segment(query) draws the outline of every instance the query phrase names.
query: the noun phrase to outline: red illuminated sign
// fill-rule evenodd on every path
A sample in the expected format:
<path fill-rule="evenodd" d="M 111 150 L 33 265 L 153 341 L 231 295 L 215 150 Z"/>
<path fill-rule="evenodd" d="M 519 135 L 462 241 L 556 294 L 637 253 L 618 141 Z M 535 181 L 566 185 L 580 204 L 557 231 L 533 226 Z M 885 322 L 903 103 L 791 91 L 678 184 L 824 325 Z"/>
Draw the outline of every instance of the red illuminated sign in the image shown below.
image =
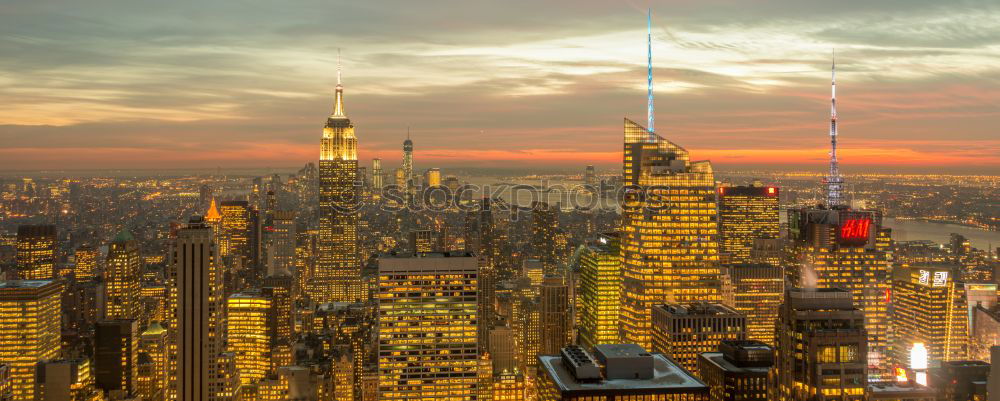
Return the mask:
<path fill-rule="evenodd" d="M 871 219 L 847 219 L 841 226 L 841 239 L 863 239 L 867 240 L 869 233 L 869 228 L 871 224 Z"/>
<path fill-rule="evenodd" d="M 772 195 L 776 194 L 776 188 L 774 187 L 768 187 L 767 189 L 767 193 L 770 195 Z"/>

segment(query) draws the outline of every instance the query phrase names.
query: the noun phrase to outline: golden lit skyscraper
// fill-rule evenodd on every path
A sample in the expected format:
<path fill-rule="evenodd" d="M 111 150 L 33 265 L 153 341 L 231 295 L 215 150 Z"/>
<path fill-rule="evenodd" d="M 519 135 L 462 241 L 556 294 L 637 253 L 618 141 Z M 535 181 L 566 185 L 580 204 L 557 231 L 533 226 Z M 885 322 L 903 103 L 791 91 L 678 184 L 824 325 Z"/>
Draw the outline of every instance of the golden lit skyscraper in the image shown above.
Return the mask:
<path fill-rule="evenodd" d="M 36 364 L 40 361 L 55 359 L 59 356 L 61 329 L 61 299 L 62 285 L 55 281 L 43 280 L 13 280 L 0 282 L 0 363 L 10 366 L 10 377 L 15 401 L 30 401 L 35 399 Z"/>
<path fill-rule="evenodd" d="M 892 349 L 895 363 L 906 367 L 910 366 L 910 352 L 914 343 L 923 343 L 927 351 L 928 362 L 934 366 L 945 361 L 964 360 L 968 358 L 968 338 L 969 332 L 965 288 L 962 282 L 956 282 L 951 269 L 947 267 L 913 267 L 896 269 L 892 285 L 893 319 L 895 334 Z"/>
<path fill-rule="evenodd" d="M 210 205 L 204 217 L 206 224 L 213 228 L 213 232 L 217 238 L 217 242 L 221 231 L 221 226 L 222 216 L 217 207 L 215 198 L 212 197 Z"/>
<path fill-rule="evenodd" d="M 762 185 L 759 181 L 747 186 L 723 186 L 718 189 L 719 204 L 720 250 L 729 263 L 750 263 L 751 251 L 755 240 L 779 238 L 779 191 L 777 187 Z"/>
<path fill-rule="evenodd" d="M 780 267 L 766 264 L 740 264 L 725 267 L 732 282 L 734 291 L 734 303 L 733 308 L 738 312 L 746 316 L 747 339 L 756 340 L 774 347 L 774 325 L 778 315 L 778 311 L 784 295 L 784 273 Z"/>
<path fill-rule="evenodd" d="M 623 207 L 621 242 L 623 258 L 623 273 L 621 323 L 624 342 L 637 344 L 648 350 L 651 346 L 650 332 L 651 328 L 650 311 L 653 305 L 666 302 L 721 302 L 721 285 L 715 181 L 711 164 L 707 161 L 691 162 L 687 151 L 625 118 L 625 134 L 623 175 L 625 188 Z"/>
<path fill-rule="evenodd" d="M 138 243 L 127 230 L 121 230 L 114 239 L 110 245 L 106 264 L 107 270 L 105 277 L 106 283 L 106 319 L 138 319 L 142 306 L 140 302 L 140 268 L 141 264 Z"/>
<path fill-rule="evenodd" d="M 357 175 L 357 140 L 351 120 L 347 117 L 344 109 L 343 90 L 338 66 L 338 79 L 334 108 L 325 125 L 322 133 L 319 167 L 319 230 L 318 257 L 309 292 L 310 297 L 317 302 L 355 301 L 362 297 L 359 257 L 357 247 L 358 210 Z"/>
<path fill-rule="evenodd" d="M 654 306 L 652 313 L 652 351 L 662 353 L 690 372 L 697 374 L 698 364 L 698 355 L 705 352 L 715 352 L 722 340 L 746 340 L 746 317 L 724 304 L 694 303 L 689 305 L 667 304 Z"/>
<path fill-rule="evenodd" d="M 271 341 L 268 328 L 268 319 L 272 300 L 259 294 L 239 293 L 228 297 L 227 322 L 227 350 L 235 355 L 235 364 L 238 371 L 240 383 L 244 385 L 250 384 L 260 379 L 264 378 L 270 367 L 270 349 Z"/>
<path fill-rule="evenodd" d="M 425 179 L 427 187 L 432 188 L 441 186 L 441 173 L 439 168 L 431 168 L 427 170 L 425 175 L 426 177 Z"/>
<path fill-rule="evenodd" d="M 384 256 L 379 258 L 378 301 L 378 361 L 379 381 L 378 400 L 436 399 L 449 400 L 473 400 L 477 391 L 478 374 L 477 329 L 477 278 L 479 265 L 477 258 L 465 253 L 429 253 L 411 257 Z"/>
<path fill-rule="evenodd" d="M 168 355 L 168 332 L 157 322 L 153 322 L 141 333 L 139 349 L 141 354 L 150 359 L 144 372 L 140 361 L 139 396 L 146 400 L 154 401 L 160 400 L 165 396 L 167 383 Z"/>
<path fill-rule="evenodd" d="M 57 236 L 56 227 L 52 225 L 20 225 L 17 230 L 17 239 L 16 254 L 18 278 L 25 280 L 41 280 L 53 278 L 54 272 L 55 254 L 57 246 Z"/>
<path fill-rule="evenodd" d="M 796 259 L 795 270 L 786 271 L 786 276 L 791 284 L 797 287 L 840 288 L 849 290 L 865 317 L 864 325 L 868 336 L 867 347 L 868 370 L 874 376 L 888 377 L 893 373 L 887 363 L 888 343 L 888 311 L 890 288 L 889 266 L 890 254 L 890 230 L 881 226 L 881 213 L 877 211 L 858 210 L 839 207 L 834 209 L 816 208 L 789 209 L 788 217 L 792 256 Z"/>
<path fill-rule="evenodd" d="M 250 228 L 250 213 L 248 201 L 223 201 L 221 204 L 221 219 L 219 231 L 220 235 L 219 240 L 219 254 L 221 257 L 234 256 L 238 255 L 247 258 L 250 256 L 250 246 L 249 242 Z"/>
<path fill-rule="evenodd" d="M 586 348 L 591 348 L 595 345 L 619 343 L 619 322 L 621 271 L 620 241 L 617 233 L 600 235 L 597 241 L 585 247 L 580 255 L 580 287 L 579 294 L 582 306 L 580 312 L 579 343 Z"/>
<path fill-rule="evenodd" d="M 95 247 L 87 245 L 78 247 L 74 254 L 75 264 L 74 275 L 77 280 L 86 280 L 93 279 L 97 273 L 97 263 L 99 252 Z"/>

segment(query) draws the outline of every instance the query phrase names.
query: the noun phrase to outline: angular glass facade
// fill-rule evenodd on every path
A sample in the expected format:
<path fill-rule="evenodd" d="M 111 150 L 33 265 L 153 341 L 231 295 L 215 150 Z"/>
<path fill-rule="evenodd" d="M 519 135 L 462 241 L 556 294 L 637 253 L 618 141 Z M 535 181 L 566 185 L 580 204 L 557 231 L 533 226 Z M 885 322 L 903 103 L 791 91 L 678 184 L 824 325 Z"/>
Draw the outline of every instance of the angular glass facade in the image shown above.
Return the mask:
<path fill-rule="evenodd" d="M 647 349 L 651 347 L 651 325 L 650 310 L 653 305 L 668 302 L 721 302 L 721 275 L 719 265 L 719 240 L 715 183 L 711 164 L 707 161 L 690 162 L 687 151 L 625 118 L 625 136 L 623 174 L 625 188 L 622 206 L 622 234 L 623 273 L 621 322 L 624 342 L 637 344 Z"/>

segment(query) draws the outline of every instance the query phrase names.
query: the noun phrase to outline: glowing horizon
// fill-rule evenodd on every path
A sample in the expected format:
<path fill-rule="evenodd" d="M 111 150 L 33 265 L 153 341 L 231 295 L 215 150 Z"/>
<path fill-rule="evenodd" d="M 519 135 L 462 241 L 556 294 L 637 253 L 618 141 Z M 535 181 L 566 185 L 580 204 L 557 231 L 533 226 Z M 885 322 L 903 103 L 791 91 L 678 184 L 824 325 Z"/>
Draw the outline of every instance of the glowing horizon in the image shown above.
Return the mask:
<path fill-rule="evenodd" d="M 621 163 L 621 117 L 639 118 L 646 110 L 646 4 L 585 2 L 507 5 L 454 3 L 452 7 L 423 9 L 391 4 L 315 3 L 304 0 L 288 6 L 218 2 L 195 18 L 182 10 L 199 5 L 151 4 L 116 6 L 106 1 L 87 6 L 64 0 L 60 6 L 20 3 L 0 6 L 0 49 L 19 56 L 0 60 L 0 139 L 0 170 L 300 165 L 318 159 L 321 127 L 332 106 L 338 48 L 342 48 L 346 111 L 356 127 L 361 165 L 379 156 L 389 168 L 399 164 L 406 126 L 413 126 L 414 156 L 418 169 L 483 162 L 565 167 Z M 658 114 L 657 133 L 687 148 L 695 159 L 752 166 L 825 165 L 828 151 L 829 49 L 837 47 L 839 154 L 844 169 L 898 167 L 996 172 L 1000 165 L 1000 141 L 995 122 L 1000 115 L 1000 37 L 999 6 L 986 10 L 927 1 L 841 6 L 784 1 L 762 1 L 749 8 L 726 2 L 669 2 L 652 4 L 653 72 Z"/>

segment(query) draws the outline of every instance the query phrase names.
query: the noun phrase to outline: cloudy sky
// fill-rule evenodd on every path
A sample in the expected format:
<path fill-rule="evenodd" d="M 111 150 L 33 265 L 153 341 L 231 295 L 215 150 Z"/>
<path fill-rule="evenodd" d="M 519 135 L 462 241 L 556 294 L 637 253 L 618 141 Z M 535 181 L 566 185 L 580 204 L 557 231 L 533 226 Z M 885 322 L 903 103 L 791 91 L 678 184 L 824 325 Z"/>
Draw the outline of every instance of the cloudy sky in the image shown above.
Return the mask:
<path fill-rule="evenodd" d="M 408 125 L 416 147 L 416 167 L 489 166 L 613 167 L 621 161 L 622 117 L 645 121 L 645 9 L 653 9 L 657 133 L 724 167 L 823 167 L 828 143 L 830 52 L 836 48 L 842 163 L 852 169 L 1000 172 L 1000 1 L 914 0 L 815 1 L 807 0 L 564 0 L 422 0 L 210 0 L 3 0 L 0 9 L 0 169 L 160 168 L 297 166 L 317 158 L 320 130 L 331 107 L 339 48 L 342 53 L 346 108 L 356 127 L 364 163 L 377 156 L 396 166 Z"/>

